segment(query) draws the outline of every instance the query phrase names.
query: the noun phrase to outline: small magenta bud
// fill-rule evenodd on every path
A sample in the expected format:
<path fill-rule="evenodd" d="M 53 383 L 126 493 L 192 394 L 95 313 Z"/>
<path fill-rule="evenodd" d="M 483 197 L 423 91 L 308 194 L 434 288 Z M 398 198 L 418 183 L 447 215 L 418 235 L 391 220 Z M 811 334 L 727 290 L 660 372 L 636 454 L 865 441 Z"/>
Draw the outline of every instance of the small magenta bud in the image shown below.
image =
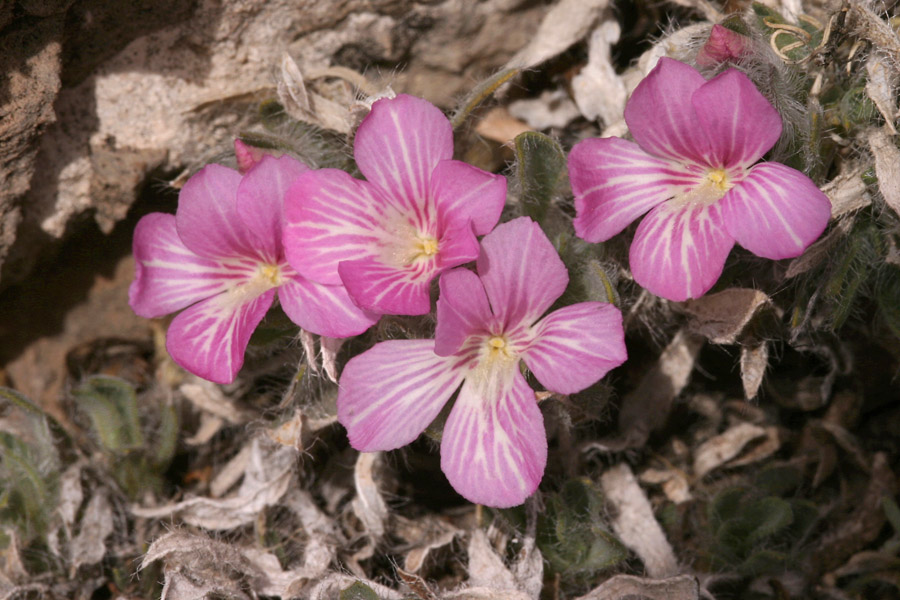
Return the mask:
<path fill-rule="evenodd" d="M 736 61 L 749 52 L 751 42 L 750 38 L 716 23 L 712 29 L 708 40 L 699 51 L 696 61 L 698 66 L 706 68 L 715 66 L 728 61 Z"/>

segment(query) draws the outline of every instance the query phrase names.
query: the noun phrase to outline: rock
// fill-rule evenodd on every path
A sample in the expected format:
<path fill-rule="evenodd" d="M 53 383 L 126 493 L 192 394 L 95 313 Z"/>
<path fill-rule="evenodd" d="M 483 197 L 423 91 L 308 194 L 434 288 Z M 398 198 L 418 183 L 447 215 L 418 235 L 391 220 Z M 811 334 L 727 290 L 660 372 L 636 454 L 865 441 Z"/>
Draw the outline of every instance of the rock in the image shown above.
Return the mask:
<path fill-rule="evenodd" d="M 128 211 L 151 174 L 173 176 L 224 155 L 236 132 L 255 123 L 258 100 L 274 96 L 275 74 L 283 52 L 290 52 L 306 74 L 336 66 L 348 66 L 375 78 L 383 68 L 386 80 L 377 83 L 422 96 L 447 108 L 477 80 L 490 74 L 525 44 L 547 9 L 540 4 L 507 0 L 451 0 L 420 2 L 409 0 L 194 0 L 142 0 L 114 4 L 99 0 L 31 0 L 19 3 L 29 16 L 0 30 L 0 63 L 11 77 L 0 93 L 0 217 L 0 291 L 26 276 L 40 256 L 72 232 L 73 224 L 90 215 L 106 234 Z M 352 100 L 356 91 L 347 83 L 339 91 Z M 0 2 L 0 24 L 3 20 L 10 2 Z"/>

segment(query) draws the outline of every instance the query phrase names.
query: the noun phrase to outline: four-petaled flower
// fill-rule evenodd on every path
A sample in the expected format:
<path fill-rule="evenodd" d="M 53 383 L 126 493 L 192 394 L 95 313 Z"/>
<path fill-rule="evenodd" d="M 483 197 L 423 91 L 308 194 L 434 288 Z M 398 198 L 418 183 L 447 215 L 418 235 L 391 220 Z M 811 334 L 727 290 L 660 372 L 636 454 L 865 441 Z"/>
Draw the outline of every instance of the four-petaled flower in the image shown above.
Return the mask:
<path fill-rule="evenodd" d="M 395 98 L 377 100 L 357 131 L 354 144 L 354 158 L 366 181 L 359 180 L 338 169 L 324 169 L 305 173 L 289 188 L 285 203 L 285 245 L 288 262 L 303 276 L 325 284 L 344 284 L 356 305 L 379 314 L 427 314 L 430 310 L 429 283 L 440 272 L 476 259 L 479 247 L 475 236 L 487 234 L 497 222 L 506 199 L 506 179 L 453 159 L 453 135 L 450 123 L 438 108 L 421 99 L 401 94 Z"/>
<path fill-rule="evenodd" d="M 661 58 L 656 68 L 637 86 L 625 109 L 625 119 L 637 144 L 617 138 L 589 139 L 577 144 L 570 154 L 569 170 L 576 206 L 575 233 L 589 242 L 606 241 L 649 210 L 638 227 L 629 254 L 634 280 L 654 294 L 676 301 L 702 296 L 717 280 L 734 242 L 762 257 L 777 259 L 796 257 L 824 231 L 830 215 L 830 201 L 805 174 L 779 163 L 755 163 L 777 142 L 783 128 L 779 114 L 743 73 L 731 69 L 707 82 L 696 70 L 673 59 Z"/>
<path fill-rule="evenodd" d="M 331 337 L 346 337 L 364 332 L 378 317 L 357 308 L 341 285 L 324 285 L 303 278 L 286 263 L 282 243 L 282 203 L 287 186 L 309 168 L 291 157 L 264 157 L 244 175 L 217 164 L 208 165 L 188 180 L 181 191 L 176 215 L 153 213 L 142 218 L 135 231 L 133 246 L 137 271 L 129 292 L 129 303 L 136 314 L 153 319 L 183 309 L 173 320 L 167 332 L 167 349 L 174 360 L 188 371 L 214 382 L 230 383 L 241 367 L 250 336 L 272 304 L 277 291 L 283 311 L 297 324 L 308 331 Z"/>
<path fill-rule="evenodd" d="M 432 422 L 456 390 L 462 385 L 445 425 L 441 445 L 441 467 L 456 491 L 471 501 L 501 508 L 520 504 L 536 489 L 543 475 L 547 454 L 546 434 L 535 396 L 518 367 L 521 359 L 548 390 L 569 395 L 590 386 L 626 359 L 621 313 L 613 305 L 589 301 L 568 306 L 541 317 L 566 288 L 569 275 L 550 242 L 537 224 L 524 216 L 501 225 L 483 239 L 477 266 L 478 274 L 461 267 L 441 275 L 435 340 L 399 340 L 382 342 L 348 362 L 341 377 L 337 403 L 339 420 L 347 429 L 352 447 L 364 451 L 391 450 L 412 442 Z"/>

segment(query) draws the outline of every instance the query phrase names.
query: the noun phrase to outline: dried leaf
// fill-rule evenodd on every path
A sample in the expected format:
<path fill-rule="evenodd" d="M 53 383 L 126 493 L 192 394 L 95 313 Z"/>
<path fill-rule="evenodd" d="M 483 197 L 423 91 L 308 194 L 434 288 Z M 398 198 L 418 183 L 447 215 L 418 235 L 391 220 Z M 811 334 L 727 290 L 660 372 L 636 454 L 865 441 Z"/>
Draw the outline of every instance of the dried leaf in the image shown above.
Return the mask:
<path fill-rule="evenodd" d="M 508 111 L 513 117 L 524 122 L 533 129 L 540 130 L 555 128 L 564 128 L 572 121 L 580 116 L 579 110 L 564 90 L 545 90 L 539 97 L 517 100 L 509 104 Z"/>
<path fill-rule="evenodd" d="M 79 533 L 70 545 L 71 567 L 71 576 L 74 577 L 78 567 L 85 565 L 89 566 L 99 563 L 102 559 L 106 552 L 105 540 L 114 531 L 114 515 L 105 490 L 101 489 L 95 490 L 86 507 L 84 515 L 81 520 Z"/>
<path fill-rule="evenodd" d="M 766 430 L 750 423 L 741 423 L 706 441 L 695 451 L 693 467 L 694 472 L 697 477 L 702 477 L 738 455 L 744 447 L 750 442 L 766 435 Z"/>
<path fill-rule="evenodd" d="M 766 459 L 771 456 L 781 448 L 781 441 L 777 427 L 773 426 L 764 427 L 766 434 L 766 439 L 760 443 L 753 446 L 749 451 L 727 463 L 726 467 L 736 467 L 743 466 Z"/>
<path fill-rule="evenodd" d="M 527 124 L 513 117 L 505 107 L 495 107 L 485 113 L 478 123 L 475 128 L 475 132 L 482 137 L 507 145 L 512 145 L 514 139 L 519 135 L 532 129 Z"/>
<path fill-rule="evenodd" d="M 609 0 L 562 0 L 549 10 L 534 36 L 526 47 L 521 50 L 507 63 L 507 67 L 531 68 L 559 54 L 586 36 L 609 5 Z"/>
<path fill-rule="evenodd" d="M 338 379 L 337 366 L 337 355 L 345 340 L 338 338 L 332 338 L 321 336 L 320 342 L 322 353 L 323 369 L 328 377 L 332 382 L 337 383 Z"/>
<path fill-rule="evenodd" d="M 426 516 L 412 520 L 397 515 L 395 525 L 395 534 L 414 546 L 406 555 L 404 562 L 404 570 L 411 573 L 416 573 L 420 570 L 431 551 L 446 546 L 452 542 L 462 531 L 444 520 L 433 516 Z"/>
<path fill-rule="evenodd" d="M 718 344 L 731 344 L 735 343 L 747 324 L 760 309 L 770 303 L 769 297 L 764 293 L 755 289 L 739 288 L 732 288 L 685 302 L 684 309 L 692 317 L 689 326 L 690 332 L 705 336 L 710 342 Z"/>
<path fill-rule="evenodd" d="M 900 151 L 897 147 L 893 138 L 882 129 L 872 129 L 868 135 L 868 141 L 872 152 L 875 158 L 875 168 L 879 189 L 885 201 L 896 214 L 900 216 Z"/>
<path fill-rule="evenodd" d="M 756 397 L 767 367 L 769 354 L 767 342 L 762 342 L 752 346 L 747 345 L 742 346 L 740 361 L 742 383 L 746 399 L 751 400 Z"/>
<path fill-rule="evenodd" d="M 690 487 L 685 473 L 676 469 L 647 469 L 639 475 L 640 482 L 654 484 L 660 484 L 667 498 L 675 504 L 679 504 L 694 499 L 690 492 Z"/>
<path fill-rule="evenodd" d="M 678 331 L 661 355 L 656 365 L 643 376 L 637 388 L 625 396 L 618 421 L 619 437 L 590 444 L 584 449 L 595 449 L 603 451 L 616 451 L 643 446 L 652 431 L 661 426 L 668 416 L 672 403 L 685 387 L 693 370 L 696 357 L 704 343 L 703 338 L 691 335 L 684 329 Z"/>
<path fill-rule="evenodd" d="M 662 578 L 671 576 L 678 572 L 678 565 L 673 551 L 654 515 L 652 507 L 629 467 L 623 463 L 609 469 L 602 475 L 600 480 L 604 494 L 611 504 L 613 514 L 612 527 L 618 538 L 641 558 L 648 574 L 654 578 Z"/>
<path fill-rule="evenodd" d="M 699 589 L 697 579 L 690 575 L 682 575 L 664 579 L 650 579 L 621 574 L 608 579 L 602 585 L 576 600 L 628 600 L 640 598 L 642 600 L 699 600 Z"/>
<path fill-rule="evenodd" d="M 611 46 L 618 42 L 621 31 L 617 20 L 607 19 L 591 34 L 589 41 L 588 62 L 572 80 L 572 93 L 576 104 L 582 115 L 590 121 L 601 119 L 606 126 L 622 119 L 627 95 L 624 83 L 617 73 L 612 63 Z"/>
<path fill-rule="evenodd" d="M 218 386 L 211 382 L 195 377 L 192 382 L 183 384 L 179 388 L 179 392 L 199 410 L 222 419 L 231 424 L 236 425 L 243 424 L 249 421 L 250 416 L 236 406 L 233 401 L 226 397 Z"/>
<path fill-rule="evenodd" d="M 874 455 L 871 464 L 871 478 L 865 492 L 858 502 L 855 511 L 820 539 L 818 550 L 812 558 L 818 569 L 829 571 L 839 567 L 853 554 L 862 549 L 877 537 L 887 520 L 882 505 L 884 497 L 894 497 L 899 489 L 896 475 L 892 471 L 886 454 L 879 452 Z"/>
<path fill-rule="evenodd" d="M 484 531 L 480 529 L 474 529 L 471 534 L 468 547 L 468 562 L 469 584 L 473 587 L 483 587 L 496 590 L 518 590 L 515 578 L 504 562 L 491 545 Z"/>
<path fill-rule="evenodd" d="M 302 526 L 309 538 L 304 549 L 303 568 L 317 577 L 323 576 L 337 554 L 337 541 L 339 536 L 334 521 L 319 509 L 309 492 L 298 489 L 292 489 L 283 498 L 282 503 L 298 517 Z"/>
<path fill-rule="evenodd" d="M 354 471 L 354 483 L 356 495 L 352 503 L 353 511 L 362 523 L 367 534 L 376 540 L 381 538 L 385 532 L 385 521 L 388 515 L 387 506 L 378 489 L 374 472 L 380 461 L 381 454 L 377 452 L 363 452 L 358 456 Z"/>
<path fill-rule="evenodd" d="M 293 449 L 281 446 L 267 452 L 261 448 L 260 438 L 255 438 L 251 443 L 251 448 L 240 487 L 234 495 L 220 499 L 201 497 L 192 498 L 178 503 L 159 507 L 148 507 L 132 506 L 131 511 L 137 516 L 147 518 L 162 518 L 177 514 L 186 523 L 212 530 L 225 530 L 234 528 L 254 521 L 261 510 L 278 502 L 285 493 L 293 480 L 295 467 L 296 453 Z"/>
<path fill-rule="evenodd" d="M 277 86 L 277 92 L 278 98 L 286 113 L 296 120 L 348 135 L 351 133 L 353 122 L 349 106 L 344 106 L 312 91 L 307 89 L 302 71 L 294 60 L 289 54 L 285 53 L 282 58 L 281 77 Z"/>
<path fill-rule="evenodd" d="M 785 279 L 789 279 L 806 272 L 820 264 L 830 256 L 832 250 L 843 237 L 849 233 L 855 220 L 851 217 L 837 220 L 836 224 L 828 233 L 813 244 L 799 257 L 791 261 L 785 275 Z M 869 204 L 872 200 L 868 199 L 865 205 Z"/>

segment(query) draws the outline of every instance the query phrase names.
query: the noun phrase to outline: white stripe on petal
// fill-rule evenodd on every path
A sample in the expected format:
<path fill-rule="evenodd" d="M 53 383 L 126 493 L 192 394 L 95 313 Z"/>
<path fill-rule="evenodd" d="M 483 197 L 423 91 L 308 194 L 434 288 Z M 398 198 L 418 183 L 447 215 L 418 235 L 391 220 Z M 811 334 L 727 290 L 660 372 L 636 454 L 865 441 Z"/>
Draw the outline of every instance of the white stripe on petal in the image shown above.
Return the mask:
<path fill-rule="evenodd" d="M 194 305 L 179 314 L 172 322 L 167 333 L 167 349 L 174 360 L 185 369 L 201 377 L 217 383 L 231 383 L 242 366 L 246 348 L 252 333 L 264 317 L 274 298 L 274 289 L 258 294 L 249 289 L 244 293 L 240 287 Z"/>
<path fill-rule="evenodd" d="M 533 390 L 528 386 L 518 369 L 517 361 L 494 364 L 494 368 L 474 372 L 466 379 L 445 426 L 441 447 L 441 467 L 455 490 L 471 502 L 496 507 L 508 507 L 520 504 L 536 490 L 546 466 L 547 444 L 543 421 Z"/>
<path fill-rule="evenodd" d="M 596 302 L 587 302 L 564 307 L 549 314 L 534 326 L 532 343 L 523 353 L 523 359 L 537 378 L 547 389 L 558 393 L 569 394 L 580 391 L 598 381 L 610 370 L 622 364 L 627 358 L 621 313 L 614 305 Z"/>
<path fill-rule="evenodd" d="M 521 217 L 500 225 L 482 240 L 482 251 L 477 260 L 477 269 L 493 310 L 506 332 L 520 325 L 528 326 L 536 321 L 564 291 L 568 283 L 568 274 L 555 249 L 537 223 L 526 217 Z"/>
<path fill-rule="evenodd" d="M 643 220 L 638 228 L 630 250 L 630 266 L 635 279 L 639 284 L 658 296 L 674 301 L 680 301 L 701 296 L 715 283 L 722 271 L 725 260 L 734 242 L 732 237 L 725 230 L 721 215 L 720 202 L 709 205 L 698 203 L 679 204 L 674 200 L 654 208 Z"/>
<path fill-rule="evenodd" d="M 393 217 L 395 210 L 367 183 L 353 178 L 345 172 L 334 169 L 323 169 L 302 174 L 288 190 L 285 200 L 285 221 L 284 243 L 287 260 L 302 275 L 320 283 L 339 284 L 338 264 L 343 261 L 364 259 L 378 252 L 378 246 L 384 234 L 383 223 L 386 218 Z"/>
<path fill-rule="evenodd" d="M 196 302 L 216 295 L 247 282 L 254 276 L 258 265 L 253 259 L 211 259 L 198 256 L 184 245 L 176 230 L 176 221 L 173 215 L 153 213 L 142 218 L 135 229 L 133 247 L 135 259 L 135 279 L 129 290 L 129 302 L 133 310 L 142 317 L 156 318 L 186 307 Z"/>
<path fill-rule="evenodd" d="M 721 202 L 724 222 L 727 229 L 737 242 L 755 254 L 772 259 L 792 258 L 799 255 L 824 231 L 830 217 L 831 205 L 829 200 L 807 176 L 796 170 L 779 163 L 763 163 L 753 167 L 747 176 L 724 197 Z"/>
<path fill-rule="evenodd" d="M 702 175 L 694 164 L 686 166 L 651 156 L 635 144 L 618 138 L 585 139 L 574 147 L 569 158 L 569 174 L 575 198 L 576 215 L 574 226 L 579 237 L 591 242 L 605 241 L 622 231 L 626 226 L 655 206 L 701 183 Z"/>
<path fill-rule="evenodd" d="M 457 357 L 440 357 L 433 353 L 434 340 L 394 340 L 380 343 L 349 361 L 340 377 L 337 404 L 339 422 L 347 429 L 351 445 L 361 451 L 393 450 L 411 442 L 433 421 L 465 377 L 467 359 Z"/>

